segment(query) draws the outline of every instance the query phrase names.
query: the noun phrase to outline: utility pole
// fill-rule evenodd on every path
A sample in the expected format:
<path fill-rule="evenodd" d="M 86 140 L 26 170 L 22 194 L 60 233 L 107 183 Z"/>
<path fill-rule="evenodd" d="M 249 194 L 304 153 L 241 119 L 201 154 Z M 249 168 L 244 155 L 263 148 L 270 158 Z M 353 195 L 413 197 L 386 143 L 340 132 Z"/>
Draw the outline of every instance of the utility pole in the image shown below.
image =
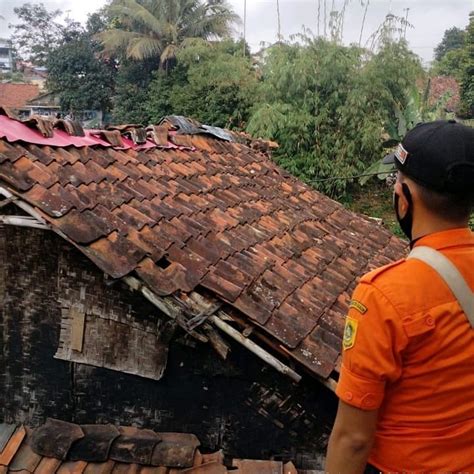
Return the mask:
<path fill-rule="evenodd" d="M 326 38 L 327 34 L 327 0 L 324 0 L 324 38 Z"/>
<path fill-rule="evenodd" d="M 360 35 L 359 42 L 359 47 L 361 47 L 363 34 L 364 31 L 367 14 L 368 9 L 370 1 L 371 0 L 366 0 L 365 8 L 363 17 Z"/>
<path fill-rule="evenodd" d="M 280 11 L 279 0 L 276 0 L 277 8 L 278 27 L 278 42 L 282 41 L 281 40 L 281 22 Z"/>
<path fill-rule="evenodd" d="M 410 8 L 408 6 L 406 9 L 406 15 L 404 29 L 404 38 L 406 41 L 406 35 L 407 31 L 408 21 L 409 12 Z"/>
<path fill-rule="evenodd" d="M 246 54 L 246 40 L 247 16 L 247 0 L 244 0 L 244 22 L 243 41 L 243 55 L 245 58 Z"/>
<path fill-rule="evenodd" d="M 318 0 L 317 20 L 317 33 L 318 39 L 320 36 L 320 26 L 321 8 L 321 0 Z"/>

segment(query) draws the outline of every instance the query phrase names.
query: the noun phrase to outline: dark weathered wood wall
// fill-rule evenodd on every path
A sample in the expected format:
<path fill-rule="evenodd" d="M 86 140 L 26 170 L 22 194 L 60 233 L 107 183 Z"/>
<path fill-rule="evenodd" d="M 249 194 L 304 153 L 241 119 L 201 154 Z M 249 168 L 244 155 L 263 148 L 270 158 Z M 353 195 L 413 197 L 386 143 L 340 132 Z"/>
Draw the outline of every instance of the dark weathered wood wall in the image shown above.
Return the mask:
<path fill-rule="evenodd" d="M 94 303 L 96 311 L 112 312 L 120 320 L 135 318 L 150 322 L 162 317 L 156 308 L 139 295 L 134 295 L 118 283 L 112 286 L 106 285 L 103 275 L 79 252 L 54 234 L 39 230 L 0 227 L 0 422 L 22 422 L 34 426 L 42 423 L 48 416 L 80 423 L 103 423 L 108 422 L 152 428 L 159 431 L 179 431 L 196 433 L 205 447 L 212 450 L 222 448 L 230 455 L 261 458 L 276 455 L 307 458 L 306 467 L 312 467 L 312 459 L 323 451 L 335 409 L 335 398 L 318 383 L 306 378 L 298 387 L 240 347 L 234 344 L 228 361 L 222 362 L 210 347 L 188 341 L 182 333 L 177 333 L 170 346 L 168 364 L 163 378 L 158 381 L 73 362 L 55 359 L 59 342 L 62 307 L 85 295 L 87 300 Z M 124 350 L 131 350 L 125 343 Z"/>

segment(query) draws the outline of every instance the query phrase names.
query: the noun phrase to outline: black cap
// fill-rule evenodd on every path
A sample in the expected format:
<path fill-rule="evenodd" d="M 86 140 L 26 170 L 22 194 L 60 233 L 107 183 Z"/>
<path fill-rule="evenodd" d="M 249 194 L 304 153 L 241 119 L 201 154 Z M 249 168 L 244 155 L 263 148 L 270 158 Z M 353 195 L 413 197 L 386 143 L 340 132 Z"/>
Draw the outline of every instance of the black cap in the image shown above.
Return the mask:
<path fill-rule="evenodd" d="M 393 163 L 404 174 L 423 186 L 436 191 L 456 194 L 465 193 L 474 193 L 474 128 L 463 125 L 452 120 L 419 124 L 409 131 L 395 152 L 385 157 L 383 163 Z"/>

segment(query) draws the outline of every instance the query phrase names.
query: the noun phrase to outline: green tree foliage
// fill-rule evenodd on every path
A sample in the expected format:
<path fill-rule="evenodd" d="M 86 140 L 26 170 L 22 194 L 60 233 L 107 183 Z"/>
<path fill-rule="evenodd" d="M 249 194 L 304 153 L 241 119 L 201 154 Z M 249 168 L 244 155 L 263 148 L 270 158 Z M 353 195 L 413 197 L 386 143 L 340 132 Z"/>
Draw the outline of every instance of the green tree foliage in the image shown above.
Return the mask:
<path fill-rule="evenodd" d="M 162 66 L 167 70 L 174 65 L 176 54 L 183 42 L 190 38 L 198 38 L 209 39 L 226 37 L 230 33 L 232 23 L 237 21 L 238 17 L 232 10 L 225 0 L 113 0 L 108 9 L 108 13 L 114 20 L 108 30 L 98 35 L 106 53 L 123 53 L 127 59 L 140 60 L 159 57 Z"/>
<path fill-rule="evenodd" d="M 474 118 L 474 12 L 471 12 L 470 17 L 470 21 L 467 29 L 466 38 L 466 61 L 464 69 L 461 76 L 461 93 L 462 113 L 467 117 Z"/>
<path fill-rule="evenodd" d="M 255 101 L 258 82 L 257 75 L 248 56 L 242 57 L 243 43 L 230 40 L 214 43 L 210 43 L 197 39 L 177 54 L 178 66 L 168 75 L 161 71 L 157 72 L 149 90 L 148 108 L 151 120 L 157 122 L 163 115 L 172 114 L 183 114 L 212 125 L 233 128 L 242 128 L 248 119 L 251 106 Z"/>
<path fill-rule="evenodd" d="M 0 82 L 17 83 L 26 83 L 25 78 L 23 73 L 18 71 L 12 72 L 7 71 L 5 72 L 0 72 Z"/>
<path fill-rule="evenodd" d="M 437 62 L 435 64 L 432 71 L 432 75 L 452 76 L 456 78 L 457 80 L 461 80 L 462 75 L 465 68 L 468 60 L 468 56 L 466 48 L 460 48 L 449 51 Z"/>
<path fill-rule="evenodd" d="M 405 108 L 408 102 L 407 87 L 415 82 L 422 70 L 418 60 L 408 49 L 404 42 L 385 42 L 378 53 L 366 58 L 366 51 L 355 47 L 346 47 L 319 39 L 312 39 L 304 37 L 301 44 L 280 44 L 269 49 L 263 69 L 263 80 L 260 91 L 262 99 L 255 107 L 247 129 L 251 134 L 277 141 L 281 146 L 275 158 L 288 170 L 331 196 L 342 196 L 349 182 L 335 177 L 356 175 L 362 172 L 382 154 L 382 135 L 386 126 L 396 119 L 396 110 Z"/>
<path fill-rule="evenodd" d="M 465 31 L 457 27 L 453 27 L 445 31 L 442 41 L 438 45 L 435 49 L 435 57 L 436 61 L 441 61 L 447 53 L 460 49 L 464 48 L 465 36 Z"/>
<path fill-rule="evenodd" d="M 116 65 L 114 59 L 106 59 L 99 57 L 99 43 L 93 39 L 92 32 L 99 27 L 100 17 L 96 15 L 90 19 L 88 25 L 93 27 L 92 31 L 86 30 L 79 26 L 64 31 L 59 45 L 48 54 L 46 61 L 48 72 L 47 86 L 49 91 L 59 96 L 62 109 L 73 112 L 94 109 L 106 112 L 111 109 L 111 98 L 115 87 Z"/>
<path fill-rule="evenodd" d="M 120 65 L 116 81 L 116 92 L 113 101 L 113 118 L 115 123 L 127 123 L 148 124 L 150 121 L 150 116 L 148 103 L 148 90 L 153 76 L 153 72 L 158 68 L 159 62 L 159 58 L 154 58 L 142 61 L 128 60 L 123 61 Z"/>
<path fill-rule="evenodd" d="M 46 64 L 48 71 L 47 87 L 50 92 L 58 94 L 62 109 L 68 111 L 79 111 L 91 109 L 106 111 L 110 109 L 116 70 L 114 62 L 110 61 L 99 60 L 97 52 L 98 48 L 86 33 L 81 33 L 75 38 L 66 41 L 49 54 Z"/>
<path fill-rule="evenodd" d="M 9 26 L 13 31 L 11 38 L 16 57 L 23 60 L 28 60 L 39 66 L 44 65 L 50 52 L 59 45 L 64 34 L 74 24 L 70 21 L 67 21 L 66 26 L 58 21 L 62 15 L 61 10 L 48 11 L 42 3 L 26 3 L 20 7 L 14 8 L 14 12 L 18 18 L 18 22 Z"/>

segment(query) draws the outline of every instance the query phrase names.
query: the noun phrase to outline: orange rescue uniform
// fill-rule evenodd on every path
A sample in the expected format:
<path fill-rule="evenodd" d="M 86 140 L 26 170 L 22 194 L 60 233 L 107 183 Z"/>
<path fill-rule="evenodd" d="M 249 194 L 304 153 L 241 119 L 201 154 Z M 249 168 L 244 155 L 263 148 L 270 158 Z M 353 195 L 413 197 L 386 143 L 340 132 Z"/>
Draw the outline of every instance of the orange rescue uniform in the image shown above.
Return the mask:
<path fill-rule="evenodd" d="M 425 263 L 414 259 L 400 261 L 376 270 L 364 276 L 355 290 L 346 322 L 342 369 L 336 393 L 343 402 L 364 410 L 379 410 L 375 443 L 369 459 L 370 464 L 385 472 L 474 472 L 474 332 L 451 291 L 439 275 Z M 472 290 L 474 290 L 474 235 L 469 229 L 456 229 L 428 235 L 419 240 L 415 246 L 428 246 L 440 251 L 455 264 Z"/>

